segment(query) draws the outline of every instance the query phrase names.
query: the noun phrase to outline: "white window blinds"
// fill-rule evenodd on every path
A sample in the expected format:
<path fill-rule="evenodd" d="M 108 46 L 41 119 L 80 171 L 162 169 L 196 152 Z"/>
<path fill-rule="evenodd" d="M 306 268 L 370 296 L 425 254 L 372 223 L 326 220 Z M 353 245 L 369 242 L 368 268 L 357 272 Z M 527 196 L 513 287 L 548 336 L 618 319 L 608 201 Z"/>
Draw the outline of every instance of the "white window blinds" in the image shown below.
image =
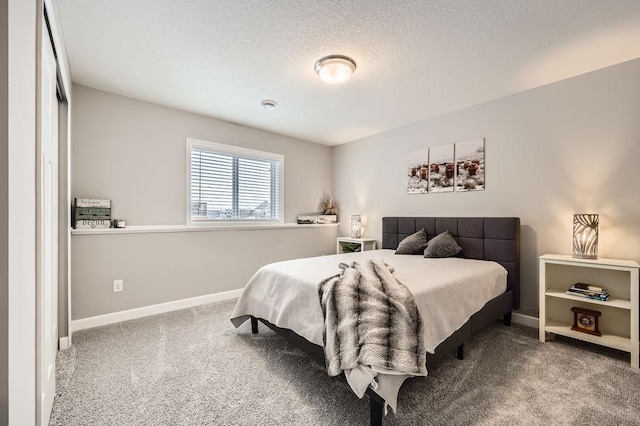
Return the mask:
<path fill-rule="evenodd" d="M 281 200 L 281 192 L 283 157 L 280 155 L 208 142 L 187 139 L 189 194 L 189 212 L 190 222 L 255 221 L 282 221 Z"/>

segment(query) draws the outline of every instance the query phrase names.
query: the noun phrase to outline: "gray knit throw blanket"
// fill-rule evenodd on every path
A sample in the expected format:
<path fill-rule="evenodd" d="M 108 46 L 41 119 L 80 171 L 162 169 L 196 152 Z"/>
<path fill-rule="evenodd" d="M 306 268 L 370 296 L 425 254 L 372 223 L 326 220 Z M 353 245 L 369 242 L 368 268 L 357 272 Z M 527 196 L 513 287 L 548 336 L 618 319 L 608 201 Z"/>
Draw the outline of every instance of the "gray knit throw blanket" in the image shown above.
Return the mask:
<path fill-rule="evenodd" d="M 342 272 L 319 283 L 319 294 L 325 323 L 323 335 L 326 364 L 329 376 L 337 376 L 343 371 L 356 368 L 357 364 L 392 370 L 409 375 L 426 375 L 426 354 L 423 335 L 423 322 L 411 292 L 392 275 L 394 268 L 378 258 L 363 263 L 353 262 L 349 265 L 341 263 Z"/>

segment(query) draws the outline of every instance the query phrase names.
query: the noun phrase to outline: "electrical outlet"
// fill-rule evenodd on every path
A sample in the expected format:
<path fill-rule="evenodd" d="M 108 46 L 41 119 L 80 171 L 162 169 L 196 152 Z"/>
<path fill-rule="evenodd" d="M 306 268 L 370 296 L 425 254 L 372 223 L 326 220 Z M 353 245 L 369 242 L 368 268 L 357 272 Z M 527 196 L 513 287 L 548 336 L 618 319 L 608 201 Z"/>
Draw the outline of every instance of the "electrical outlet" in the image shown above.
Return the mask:
<path fill-rule="evenodd" d="M 113 292 L 122 292 L 123 290 L 124 283 L 122 279 L 118 280 L 114 280 L 113 283 Z"/>

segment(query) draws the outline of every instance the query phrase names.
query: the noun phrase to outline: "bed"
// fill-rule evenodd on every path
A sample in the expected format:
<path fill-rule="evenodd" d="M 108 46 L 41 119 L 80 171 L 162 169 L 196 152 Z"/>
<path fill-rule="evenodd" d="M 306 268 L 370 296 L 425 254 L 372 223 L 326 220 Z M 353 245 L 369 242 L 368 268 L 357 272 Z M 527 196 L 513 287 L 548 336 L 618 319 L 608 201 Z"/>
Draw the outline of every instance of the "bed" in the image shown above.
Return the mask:
<path fill-rule="evenodd" d="M 456 351 L 461 360 L 464 355 L 464 342 L 500 318 L 506 326 L 510 324 L 512 310 L 519 308 L 520 266 L 520 222 L 517 218 L 384 217 L 383 223 L 382 250 L 280 262 L 262 267 L 247 285 L 232 315 L 232 321 L 236 327 L 250 319 L 253 333 L 258 333 L 258 321 L 288 339 L 324 364 L 323 339 L 322 335 L 323 319 L 317 292 L 318 284 L 336 271 L 339 262 L 363 261 L 369 258 L 380 259 L 396 268 L 394 275 L 411 291 L 425 320 L 426 368 L 431 368 L 444 357 Z M 448 230 L 463 249 L 457 257 L 444 259 L 425 259 L 420 256 L 393 255 L 400 241 L 424 228 L 429 239 Z M 397 393 L 406 376 L 380 374 L 375 391 L 371 386 L 365 389 L 370 401 L 371 425 L 381 424 L 388 403 L 395 410 Z M 465 305 L 464 313 L 444 306 L 447 298 L 455 300 L 455 305 Z M 428 279 L 422 277 L 420 268 L 429 267 Z M 474 282 L 476 274 L 483 285 Z M 352 378 L 348 377 L 353 390 Z"/>

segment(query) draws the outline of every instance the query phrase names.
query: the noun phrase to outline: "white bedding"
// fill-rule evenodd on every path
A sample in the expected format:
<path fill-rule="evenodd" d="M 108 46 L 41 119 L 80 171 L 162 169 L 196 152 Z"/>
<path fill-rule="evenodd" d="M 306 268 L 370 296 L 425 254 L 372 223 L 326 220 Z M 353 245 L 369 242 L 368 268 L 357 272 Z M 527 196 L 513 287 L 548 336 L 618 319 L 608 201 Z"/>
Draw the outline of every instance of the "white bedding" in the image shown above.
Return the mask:
<path fill-rule="evenodd" d="M 377 250 L 355 253 L 300 259 L 275 263 L 262 267 L 247 284 L 232 314 L 232 322 L 237 327 L 251 316 L 262 318 L 279 327 L 292 330 L 312 343 L 323 346 L 323 318 L 318 293 L 318 284 L 323 280 L 339 272 L 339 262 L 378 258 L 395 267 L 395 277 L 413 293 L 424 322 L 424 341 L 426 350 L 432 354 L 437 346 L 460 327 L 490 300 L 505 292 L 507 271 L 496 262 L 456 258 L 430 259 L 415 255 L 394 255 L 394 250 Z M 377 390 L 395 410 L 395 398 L 403 379 L 393 378 L 393 395 Z"/>

